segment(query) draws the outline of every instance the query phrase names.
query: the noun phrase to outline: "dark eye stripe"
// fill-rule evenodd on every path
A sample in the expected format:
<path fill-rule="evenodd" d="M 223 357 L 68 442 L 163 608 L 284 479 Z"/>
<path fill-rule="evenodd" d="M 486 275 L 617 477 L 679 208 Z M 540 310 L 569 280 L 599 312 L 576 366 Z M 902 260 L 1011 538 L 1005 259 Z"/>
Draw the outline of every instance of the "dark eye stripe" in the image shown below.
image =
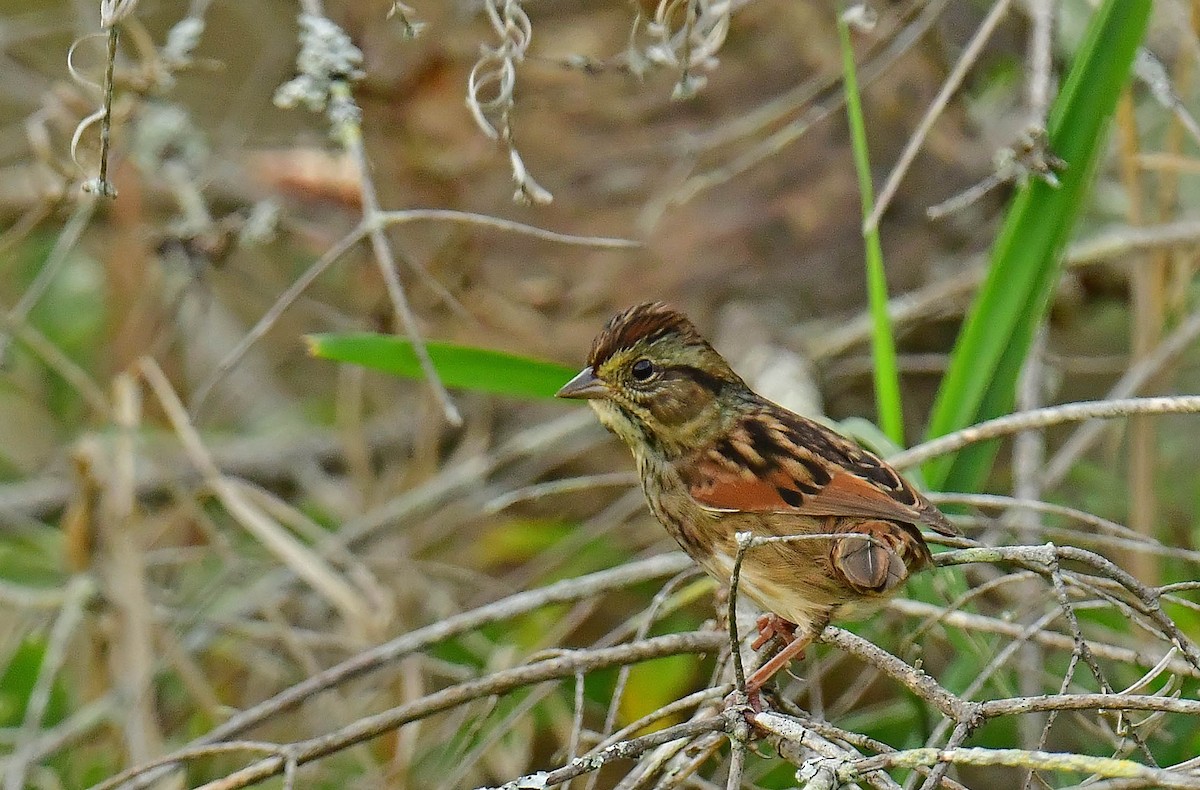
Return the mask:
<path fill-rule="evenodd" d="M 685 377 L 690 379 L 716 396 L 722 391 L 726 384 L 724 380 L 707 372 L 691 366 L 678 366 L 671 369 Z"/>

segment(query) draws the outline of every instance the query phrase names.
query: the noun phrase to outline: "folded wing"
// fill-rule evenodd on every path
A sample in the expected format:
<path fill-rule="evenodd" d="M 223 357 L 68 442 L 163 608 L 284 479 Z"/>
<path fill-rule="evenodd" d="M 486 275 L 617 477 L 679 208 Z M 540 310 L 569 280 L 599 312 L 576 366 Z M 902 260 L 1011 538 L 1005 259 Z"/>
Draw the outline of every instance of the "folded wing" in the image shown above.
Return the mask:
<path fill-rule="evenodd" d="M 727 438 L 681 463 L 680 469 L 692 497 L 704 508 L 758 512 L 790 512 L 811 516 L 852 516 L 926 525 L 947 537 L 962 534 L 939 510 L 880 458 L 827 428 L 769 403 L 762 410 L 744 417 Z"/>

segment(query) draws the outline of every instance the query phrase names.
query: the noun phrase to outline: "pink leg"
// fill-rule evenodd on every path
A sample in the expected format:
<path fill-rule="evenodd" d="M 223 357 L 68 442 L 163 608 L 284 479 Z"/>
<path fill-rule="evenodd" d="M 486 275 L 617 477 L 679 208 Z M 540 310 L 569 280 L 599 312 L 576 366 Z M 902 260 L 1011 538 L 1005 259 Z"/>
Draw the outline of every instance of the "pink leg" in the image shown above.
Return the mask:
<path fill-rule="evenodd" d="M 778 672 L 788 665 L 792 659 L 803 657 L 805 650 L 811 643 L 813 639 L 812 634 L 802 637 L 797 637 L 765 664 L 761 666 L 746 679 L 746 690 L 752 701 L 752 706 L 758 698 L 758 691 Z"/>

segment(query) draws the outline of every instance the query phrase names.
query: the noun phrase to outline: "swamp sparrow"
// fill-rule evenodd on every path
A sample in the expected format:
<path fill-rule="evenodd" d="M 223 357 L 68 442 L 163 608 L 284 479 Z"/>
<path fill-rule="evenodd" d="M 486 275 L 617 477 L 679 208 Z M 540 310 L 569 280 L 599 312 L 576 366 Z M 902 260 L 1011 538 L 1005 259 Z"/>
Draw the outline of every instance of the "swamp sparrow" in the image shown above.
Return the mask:
<path fill-rule="evenodd" d="M 756 545 L 744 555 L 738 587 L 772 615 L 760 618 L 756 650 L 776 635 L 788 645 L 747 679 L 747 689 L 755 701 L 760 687 L 818 636 L 830 619 L 860 615 L 889 595 L 932 558 L 918 526 L 925 525 L 944 535 L 960 534 L 941 512 L 880 458 L 824 426 L 784 409 L 754 393 L 683 315 L 659 302 L 634 306 L 611 319 L 593 343 L 587 366 L 557 393 L 562 398 L 588 399 L 603 424 L 631 448 L 651 511 L 692 558 L 711 576 L 728 584 L 737 552 L 737 533 L 750 532 L 754 537 L 813 536 Z"/>

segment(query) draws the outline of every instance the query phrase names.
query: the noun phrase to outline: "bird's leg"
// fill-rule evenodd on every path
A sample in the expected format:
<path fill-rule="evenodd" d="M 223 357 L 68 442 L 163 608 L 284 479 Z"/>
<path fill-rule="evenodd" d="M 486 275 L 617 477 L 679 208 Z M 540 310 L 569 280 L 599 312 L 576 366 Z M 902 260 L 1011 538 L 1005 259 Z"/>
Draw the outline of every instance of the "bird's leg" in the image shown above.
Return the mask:
<path fill-rule="evenodd" d="M 769 613 L 759 617 L 757 621 L 758 635 L 750 647 L 754 650 L 758 650 L 766 645 L 773 639 L 778 638 L 784 647 L 783 653 L 796 641 L 795 633 L 797 628 L 796 624 L 773 613 Z M 761 687 L 777 669 L 764 677 L 757 684 L 753 684 L 749 681 L 762 672 L 761 668 L 747 680 L 746 690 L 748 704 L 755 713 L 762 711 L 763 707 L 759 691 Z M 772 665 L 772 661 L 763 666 Z"/>
<path fill-rule="evenodd" d="M 759 635 L 751 645 L 752 650 L 758 650 L 766 644 L 774 637 L 778 636 L 785 645 L 791 643 L 795 637 L 796 624 L 772 613 L 760 616 L 757 621 Z"/>
<path fill-rule="evenodd" d="M 746 691 L 751 700 L 751 705 L 758 701 L 760 689 L 778 672 L 789 664 L 793 659 L 802 658 L 807 647 L 812 643 L 814 634 L 810 632 L 802 636 L 796 637 L 779 652 L 767 662 L 761 666 L 746 679 Z"/>

